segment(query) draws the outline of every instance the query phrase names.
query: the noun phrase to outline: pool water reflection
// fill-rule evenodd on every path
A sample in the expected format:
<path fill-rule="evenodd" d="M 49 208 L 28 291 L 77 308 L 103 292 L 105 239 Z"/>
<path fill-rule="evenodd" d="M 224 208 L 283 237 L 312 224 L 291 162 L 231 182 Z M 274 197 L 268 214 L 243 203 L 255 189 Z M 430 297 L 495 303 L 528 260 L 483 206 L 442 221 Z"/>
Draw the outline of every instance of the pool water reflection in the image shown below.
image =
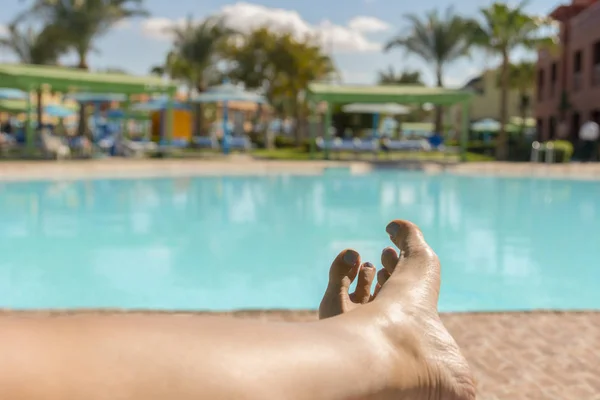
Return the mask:
<path fill-rule="evenodd" d="M 358 176 L 335 172 L 317 176 L 213 177 L 197 178 L 0 183 L 0 306 L 17 308 L 102 307 L 181 309 L 286 308 L 316 308 L 325 287 L 329 264 L 340 249 L 353 246 L 368 260 L 378 262 L 381 249 L 389 244 L 383 227 L 393 218 L 407 218 L 419 224 L 442 262 L 443 283 L 440 310 L 449 311 L 515 310 L 536 308 L 569 309 L 600 308 L 600 293 L 595 289 L 600 278 L 600 186 L 599 182 L 454 176 L 391 171 Z"/>

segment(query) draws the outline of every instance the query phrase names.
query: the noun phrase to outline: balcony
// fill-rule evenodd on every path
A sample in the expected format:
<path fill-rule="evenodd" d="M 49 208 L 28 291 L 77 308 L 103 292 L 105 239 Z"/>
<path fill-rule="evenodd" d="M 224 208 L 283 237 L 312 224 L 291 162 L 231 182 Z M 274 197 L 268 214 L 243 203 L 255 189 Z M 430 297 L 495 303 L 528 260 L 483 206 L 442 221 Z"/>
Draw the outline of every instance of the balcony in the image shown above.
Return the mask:
<path fill-rule="evenodd" d="M 583 81 L 582 78 L 582 73 L 580 72 L 576 72 L 573 76 L 573 91 L 580 91 L 582 88 Z"/>

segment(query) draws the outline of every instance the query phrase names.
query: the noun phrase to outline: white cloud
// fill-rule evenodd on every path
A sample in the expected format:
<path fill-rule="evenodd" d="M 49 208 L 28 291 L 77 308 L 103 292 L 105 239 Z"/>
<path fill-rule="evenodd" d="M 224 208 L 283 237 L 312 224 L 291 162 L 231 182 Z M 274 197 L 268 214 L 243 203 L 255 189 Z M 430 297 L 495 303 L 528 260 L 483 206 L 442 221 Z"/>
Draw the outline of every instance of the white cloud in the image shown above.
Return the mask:
<path fill-rule="evenodd" d="M 319 39 L 326 50 L 341 53 L 371 52 L 381 50 L 381 44 L 371 40 L 364 35 L 365 32 L 381 31 L 385 23 L 374 18 L 366 17 L 357 17 L 350 21 L 354 21 L 354 26 L 337 25 L 325 20 L 315 25 L 305 21 L 297 11 L 280 8 L 271 8 L 260 5 L 243 2 L 239 2 L 232 5 L 224 6 L 216 15 L 222 17 L 227 25 L 242 32 L 247 32 L 260 27 L 266 26 L 275 31 L 282 32 L 290 32 L 299 38 L 313 36 Z M 168 34 L 164 31 L 170 26 L 184 23 L 184 18 L 175 21 L 164 18 L 149 18 L 142 23 L 142 32 L 147 36 L 159 39 L 168 40 Z"/>
<path fill-rule="evenodd" d="M 348 22 L 348 27 L 353 30 L 364 33 L 369 33 L 388 31 L 391 27 L 389 24 L 379 19 L 374 17 L 364 16 L 360 16 L 352 19 Z"/>

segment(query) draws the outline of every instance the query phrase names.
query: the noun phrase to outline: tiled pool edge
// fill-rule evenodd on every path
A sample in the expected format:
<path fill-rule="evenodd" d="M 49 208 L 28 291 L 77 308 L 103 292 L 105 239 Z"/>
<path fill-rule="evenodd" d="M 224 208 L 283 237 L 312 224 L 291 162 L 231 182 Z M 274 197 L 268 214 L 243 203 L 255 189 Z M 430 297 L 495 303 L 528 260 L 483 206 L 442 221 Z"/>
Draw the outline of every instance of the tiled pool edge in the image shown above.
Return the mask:
<path fill-rule="evenodd" d="M 223 160 L 132 160 L 122 159 L 52 162 L 5 161 L 0 163 L 0 182 L 17 181 L 48 180 L 117 179 L 206 176 L 250 176 L 290 174 L 297 175 L 318 175 L 331 168 L 344 168 L 354 175 L 366 174 L 376 170 L 395 170 L 399 171 L 416 170 L 427 173 L 447 173 L 463 175 L 515 177 L 525 177 L 586 180 L 600 180 L 600 164 L 558 164 L 552 165 L 521 163 L 489 162 L 483 163 L 448 164 L 433 162 L 401 162 L 397 163 L 357 161 L 270 161 L 241 158 Z"/>

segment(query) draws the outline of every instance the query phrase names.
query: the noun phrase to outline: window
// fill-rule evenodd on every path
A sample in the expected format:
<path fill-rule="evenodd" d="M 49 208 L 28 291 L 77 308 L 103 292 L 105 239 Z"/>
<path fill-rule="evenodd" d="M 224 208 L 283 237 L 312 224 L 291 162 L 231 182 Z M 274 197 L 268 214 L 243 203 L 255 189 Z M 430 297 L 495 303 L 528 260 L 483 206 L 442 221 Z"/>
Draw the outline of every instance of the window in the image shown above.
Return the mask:
<path fill-rule="evenodd" d="M 544 137 L 543 132 L 543 119 L 539 118 L 538 120 L 537 118 L 537 128 L 536 132 L 537 140 L 543 140 Z"/>
<path fill-rule="evenodd" d="M 537 86 L 537 95 L 538 101 L 542 99 L 543 95 L 543 87 L 545 78 L 544 75 L 544 71 L 543 69 L 539 69 L 538 73 Z"/>
<path fill-rule="evenodd" d="M 556 118 L 553 116 L 549 118 L 549 134 L 548 138 L 551 140 L 555 139 L 556 135 Z"/>
<path fill-rule="evenodd" d="M 593 48 L 593 55 L 592 76 L 592 85 L 600 85 L 600 41 L 598 41 L 594 43 Z"/>
<path fill-rule="evenodd" d="M 573 85 L 573 89 L 576 91 L 580 90 L 582 85 L 581 79 L 582 59 L 583 58 L 581 50 L 575 52 L 574 57 L 574 62 L 573 60 L 574 66 Z"/>

